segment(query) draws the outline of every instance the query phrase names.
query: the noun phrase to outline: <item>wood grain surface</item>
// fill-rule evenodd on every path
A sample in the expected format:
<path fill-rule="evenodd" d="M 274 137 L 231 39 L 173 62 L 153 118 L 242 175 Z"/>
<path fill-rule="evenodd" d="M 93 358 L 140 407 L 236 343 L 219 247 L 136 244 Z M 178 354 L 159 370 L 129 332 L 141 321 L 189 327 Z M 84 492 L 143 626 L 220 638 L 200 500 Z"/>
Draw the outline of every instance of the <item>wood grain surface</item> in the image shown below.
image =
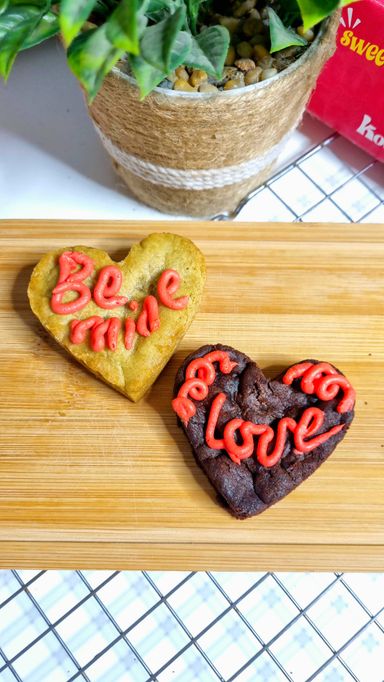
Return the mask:
<path fill-rule="evenodd" d="M 0 224 L 0 365 L 2 392 L 0 415 L 0 567 L 67 568 L 274 570 L 384 570 L 384 394 L 382 386 L 384 374 L 384 229 L 378 225 L 191 223 L 76 222 L 4 221 Z M 221 506 L 203 473 L 199 470 L 170 406 L 174 375 L 184 356 L 204 343 L 229 343 L 254 358 L 270 377 L 294 361 L 310 356 L 336 364 L 354 384 L 358 397 L 355 421 L 343 442 L 315 474 L 281 502 L 255 518 L 238 522 Z M 29 309 L 26 291 L 33 265 L 48 250 L 80 243 L 105 249 L 116 259 L 122 258 L 133 243 L 153 231 L 172 231 L 192 238 L 207 257 L 207 283 L 202 308 L 171 361 L 144 400 L 135 405 L 88 373 L 49 337 Z"/>

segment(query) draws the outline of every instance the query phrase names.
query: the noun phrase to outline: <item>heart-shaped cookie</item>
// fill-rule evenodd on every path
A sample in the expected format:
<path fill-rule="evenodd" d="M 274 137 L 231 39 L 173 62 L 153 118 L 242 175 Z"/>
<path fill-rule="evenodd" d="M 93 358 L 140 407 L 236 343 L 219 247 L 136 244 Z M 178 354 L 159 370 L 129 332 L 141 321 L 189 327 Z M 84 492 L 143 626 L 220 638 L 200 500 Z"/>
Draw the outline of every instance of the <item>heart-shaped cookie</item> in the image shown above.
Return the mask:
<path fill-rule="evenodd" d="M 200 305 L 205 279 L 205 265 L 203 255 L 191 241 L 175 234 L 155 233 L 133 246 L 125 259 L 117 264 L 103 251 L 83 246 L 78 246 L 51 252 L 43 257 L 33 271 L 28 290 L 31 308 L 40 321 L 55 339 L 79 361 L 100 378 L 135 402 L 146 393 L 174 352 L 177 345 L 188 329 Z"/>
<path fill-rule="evenodd" d="M 283 498 L 316 470 L 343 438 L 354 416 L 355 392 L 346 377 L 332 365 L 314 360 L 304 360 L 290 367 L 275 379 L 268 380 L 256 363 L 244 354 L 230 347 L 216 345 L 202 347 L 185 359 L 176 376 L 172 406 L 182 423 L 197 461 L 222 499 L 237 518 L 246 518 L 260 513 Z"/>

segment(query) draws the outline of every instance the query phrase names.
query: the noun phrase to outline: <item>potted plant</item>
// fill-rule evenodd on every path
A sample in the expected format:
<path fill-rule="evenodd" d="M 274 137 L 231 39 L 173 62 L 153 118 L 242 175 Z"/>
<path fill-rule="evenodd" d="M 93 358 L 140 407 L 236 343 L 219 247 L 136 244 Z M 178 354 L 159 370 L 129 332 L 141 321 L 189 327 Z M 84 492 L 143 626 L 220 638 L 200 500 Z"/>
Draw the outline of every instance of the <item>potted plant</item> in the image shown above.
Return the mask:
<path fill-rule="evenodd" d="M 246 194 L 267 179 L 284 144 L 299 122 L 320 70 L 333 51 L 339 16 L 335 11 L 345 0 L 206 0 L 35 0 L 21 3 L 17 0 L 0 0 L 0 74 L 7 79 L 17 53 L 60 32 L 67 49 L 68 64 L 86 91 L 90 115 L 104 145 L 110 154 L 116 169 L 133 193 L 144 202 L 166 212 L 206 217 L 234 209 Z"/>

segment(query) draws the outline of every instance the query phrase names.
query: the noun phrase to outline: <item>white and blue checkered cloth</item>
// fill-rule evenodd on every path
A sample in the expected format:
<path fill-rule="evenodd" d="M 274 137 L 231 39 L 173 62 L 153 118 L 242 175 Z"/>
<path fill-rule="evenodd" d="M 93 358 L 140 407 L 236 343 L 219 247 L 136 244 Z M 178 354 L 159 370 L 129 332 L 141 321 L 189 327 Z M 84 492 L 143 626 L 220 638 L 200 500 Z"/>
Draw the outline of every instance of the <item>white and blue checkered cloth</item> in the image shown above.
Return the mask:
<path fill-rule="evenodd" d="M 352 682 L 382 682 L 384 673 L 384 574 L 221 573 L 123 572 L 0 571 L 0 682 L 67 682 L 86 679 L 92 682 L 214 682 L 220 681 L 255 682 Z"/>

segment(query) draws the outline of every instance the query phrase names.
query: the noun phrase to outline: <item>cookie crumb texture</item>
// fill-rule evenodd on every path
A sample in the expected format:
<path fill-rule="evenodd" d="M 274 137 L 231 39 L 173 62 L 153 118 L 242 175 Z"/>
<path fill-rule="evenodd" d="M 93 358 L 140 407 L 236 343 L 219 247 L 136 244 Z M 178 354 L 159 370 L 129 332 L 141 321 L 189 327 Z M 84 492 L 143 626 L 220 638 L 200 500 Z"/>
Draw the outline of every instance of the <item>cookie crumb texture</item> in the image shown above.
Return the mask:
<path fill-rule="evenodd" d="M 196 461 L 206 474 L 224 504 L 236 518 L 243 519 L 259 514 L 286 496 L 312 474 L 329 456 L 343 438 L 354 416 L 353 410 L 341 414 L 336 411 L 339 396 L 327 402 L 321 401 L 316 396 L 304 394 L 296 380 L 292 386 L 284 385 L 281 380 L 289 367 L 273 380 L 268 380 L 256 363 L 244 354 L 230 347 L 219 344 L 203 346 L 185 359 L 176 376 L 174 391 L 175 396 L 185 380 L 185 371 L 191 361 L 215 350 L 227 351 L 231 360 L 239 363 L 228 376 L 218 372 L 205 400 L 196 403 L 196 413 L 183 428 L 192 447 Z M 287 416 L 297 420 L 307 407 L 318 407 L 324 411 L 324 423 L 321 431 L 325 432 L 337 425 L 344 424 L 344 429 L 308 454 L 302 455 L 294 454 L 293 436 L 289 436 L 280 462 L 270 468 L 262 467 L 254 456 L 242 460 L 241 464 L 233 463 L 226 451 L 210 449 L 205 441 L 206 427 L 212 401 L 221 391 L 228 396 L 217 424 L 218 437 L 222 436 L 225 424 L 232 419 L 238 418 L 275 427 L 280 419 Z M 319 361 L 310 359 L 313 364 Z"/>

